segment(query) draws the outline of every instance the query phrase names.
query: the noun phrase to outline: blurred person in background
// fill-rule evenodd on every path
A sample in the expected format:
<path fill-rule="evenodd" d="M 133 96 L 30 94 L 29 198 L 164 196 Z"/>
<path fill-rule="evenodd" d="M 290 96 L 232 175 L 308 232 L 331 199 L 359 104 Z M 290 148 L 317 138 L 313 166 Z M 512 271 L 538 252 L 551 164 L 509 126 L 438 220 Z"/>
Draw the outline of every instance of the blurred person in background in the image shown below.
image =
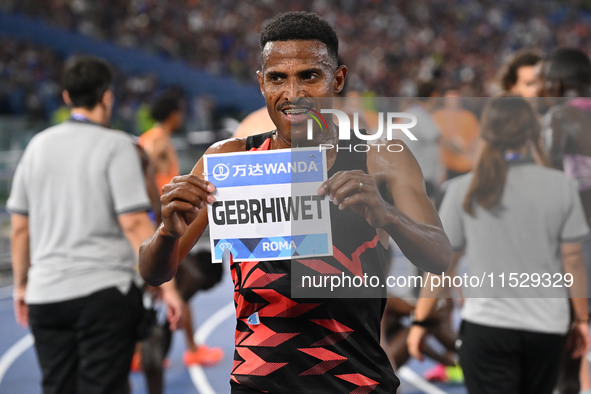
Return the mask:
<path fill-rule="evenodd" d="M 158 95 L 150 107 L 151 116 L 158 123 L 138 138 L 138 142 L 148 155 L 154 171 L 154 181 L 160 198 L 163 186 L 167 184 L 176 176 L 180 175 L 178 156 L 170 136 L 182 127 L 184 116 L 183 99 L 178 92 L 170 90 Z M 197 291 L 211 288 L 221 280 L 223 270 L 221 265 L 211 263 L 211 253 L 204 251 L 197 253 L 190 253 L 181 263 L 174 281 L 183 301 L 184 330 L 188 348 L 183 357 L 185 365 L 194 365 L 211 366 L 220 362 L 223 357 L 223 351 L 219 348 L 210 348 L 204 344 L 198 345 L 195 340 L 195 335 L 191 310 L 188 303 Z M 163 392 L 163 363 L 171 342 L 171 333 L 169 324 L 165 321 L 155 327 L 150 337 L 142 343 L 141 352 L 134 355 L 132 370 L 144 369 L 150 394 L 155 394 Z M 155 225 L 159 225 L 161 217 L 157 208 L 153 218 Z"/>
<path fill-rule="evenodd" d="M 441 161 L 439 148 L 441 133 L 432 115 L 435 103 L 434 98 L 440 96 L 436 85 L 432 82 L 422 81 L 418 83 L 417 92 L 417 96 L 405 111 L 414 114 L 417 118 L 417 125 L 412 129 L 419 141 L 409 141 L 408 146 L 419 163 L 424 177 L 427 194 L 431 199 L 436 200 L 436 196 L 438 192 L 438 183 L 442 176 L 441 171 Z"/>
<path fill-rule="evenodd" d="M 12 230 L 11 241 L 13 271 L 15 283 L 15 310 L 17 321 L 24 326 L 30 325 L 42 374 L 43 393 L 126 393 L 128 389 L 127 378 L 143 310 L 136 269 L 136 254 L 141 242 L 155 230 L 147 214 L 150 207 L 139 159 L 130 137 L 122 132 L 108 128 L 113 106 L 112 73 L 109 65 L 100 58 L 81 56 L 70 59 L 65 68 L 62 81 L 64 102 L 73 108 L 69 119 L 36 135 L 28 145 L 16 171 L 7 207 L 11 213 Z M 182 303 L 174 287 L 167 283 L 163 288 L 172 326 L 179 326 Z"/>
<path fill-rule="evenodd" d="M 465 288 L 466 297 L 462 313 L 459 355 L 469 393 L 552 393 L 558 378 L 561 354 L 567 345 L 566 335 L 570 328 L 572 341 L 570 351 L 575 358 L 585 354 L 589 346 L 589 331 L 585 268 L 580 242 L 590 236 L 575 182 L 560 172 L 535 162 L 532 157 L 541 157 L 540 129 L 537 117 L 531 106 L 522 98 L 505 97 L 493 99 L 484 110 L 482 130 L 483 151 L 473 172 L 451 182 L 440 209 L 440 215 L 454 252 L 452 267 L 465 252 L 469 274 L 478 276 L 486 272 L 503 273 L 531 273 L 556 275 L 571 274 L 574 285 L 554 288 L 532 287 L 531 293 L 515 287 L 490 286 L 485 299 L 481 289 Z M 426 319 L 438 299 L 425 287 L 415 309 L 416 319 Z M 411 328 L 408 341 L 410 354 L 422 358 L 420 347 L 426 328 L 416 325 Z"/>
<path fill-rule="evenodd" d="M 183 123 L 184 115 L 184 111 L 182 101 L 178 93 L 170 91 L 161 95 L 155 99 L 150 109 L 151 116 L 157 122 L 154 126 L 139 137 L 139 143 L 149 156 L 154 167 L 156 184 L 159 191 L 175 176 L 179 175 L 180 171 L 178 157 L 171 138 L 172 134 L 180 129 Z"/>
<path fill-rule="evenodd" d="M 440 146 L 442 142 L 441 132 L 433 116 L 437 99 L 440 95 L 435 82 L 421 81 L 417 84 L 417 96 L 405 111 L 414 114 L 417 118 L 417 125 L 412 129 L 419 141 L 409 141 L 408 146 L 419 163 L 424 177 L 427 194 L 436 205 L 440 202 L 439 182 L 445 177 L 441 159 Z M 429 317 L 429 332 L 435 336 L 439 342 L 444 344 L 445 355 L 438 355 L 431 349 L 425 351 L 438 361 L 437 365 L 425 372 L 423 376 L 430 381 L 453 382 L 458 383 L 462 381 L 461 368 L 456 365 L 455 361 L 456 357 L 454 345 L 456 337 L 451 320 L 454 304 L 452 298 L 444 298 Z M 406 338 L 404 338 L 404 349 L 406 353 Z"/>
<path fill-rule="evenodd" d="M 539 51 L 531 49 L 527 49 L 517 52 L 503 67 L 499 79 L 503 93 L 515 95 L 527 98 L 533 97 L 537 97 L 540 90 L 540 69 L 542 61 L 542 55 Z"/>
<path fill-rule="evenodd" d="M 443 165 L 445 169 L 445 180 L 451 179 L 457 176 L 471 171 L 475 158 L 479 133 L 479 127 L 478 120 L 474 114 L 462 107 L 460 92 L 454 89 L 448 89 L 445 93 L 442 101 L 443 107 L 433 113 L 433 120 L 438 127 L 441 133 L 440 146 L 440 154 Z"/>
<path fill-rule="evenodd" d="M 564 171 L 565 175 L 577 181 L 579 194 L 581 198 L 587 223 L 591 223 L 591 67 L 591 63 L 588 56 L 581 50 L 574 48 L 560 48 L 555 51 L 545 60 L 542 71 L 543 86 L 542 95 L 556 98 L 564 97 L 566 101 L 551 108 L 544 118 L 544 136 L 551 164 L 554 168 Z M 560 382 L 561 393 L 566 394 L 582 392 L 586 394 L 591 393 L 591 381 L 588 362 L 584 356 L 579 362 L 565 356 L 563 373 Z M 587 269 L 587 279 L 591 282 L 591 240 L 587 239 L 582 243 Z"/>

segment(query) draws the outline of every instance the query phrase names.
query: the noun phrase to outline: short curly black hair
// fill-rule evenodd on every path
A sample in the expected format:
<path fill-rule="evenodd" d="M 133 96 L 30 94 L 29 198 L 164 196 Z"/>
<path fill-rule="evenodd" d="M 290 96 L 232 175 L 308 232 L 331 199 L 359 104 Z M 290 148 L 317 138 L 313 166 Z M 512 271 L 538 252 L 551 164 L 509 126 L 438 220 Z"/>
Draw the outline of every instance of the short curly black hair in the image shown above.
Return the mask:
<path fill-rule="evenodd" d="M 263 29 L 260 35 L 260 47 L 262 51 L 267 43 L 275 41 L 304 40 L 317 40 L 325 44 L 328 50 L 329 56 L 334 60 L 335 68 L 338 64 L 338 48 L 339 44 L 337 34 L 328 22 L 313 13 L 302 11 L 293 11 L 280 14 L 270 21 Z"/>

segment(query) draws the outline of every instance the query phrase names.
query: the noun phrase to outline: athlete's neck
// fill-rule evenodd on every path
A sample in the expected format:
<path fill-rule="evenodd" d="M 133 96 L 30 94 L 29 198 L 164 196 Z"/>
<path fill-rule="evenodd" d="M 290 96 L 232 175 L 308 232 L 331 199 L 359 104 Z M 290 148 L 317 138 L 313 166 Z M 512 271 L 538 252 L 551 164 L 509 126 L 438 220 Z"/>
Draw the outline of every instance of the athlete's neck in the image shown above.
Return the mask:
<path fill-rule="evenodd" d="M 320 149 L 326 150 L 327 164 L 327 168 L 330 169 L 336 160 L 337 155 L 338 137 L 337 131 L 334 123 L 330 123 L 329 132 L 325 132 L 317 136 L 311 140 L 305 140 L 306 144 L 293 144 L 293 141 L 288 140 L 277 130 L 274 131 L 271 139 L 271 149 L 285 149 L 303 147 L 317 147 Z"/>
<path fill-rule="evenodd" d="M 291 142 L 281 135 L 281 133 L 277 130 L 276 129 L 273 133 L 272 138 L 272 149 L 288 149 L 292 147 Z"/>

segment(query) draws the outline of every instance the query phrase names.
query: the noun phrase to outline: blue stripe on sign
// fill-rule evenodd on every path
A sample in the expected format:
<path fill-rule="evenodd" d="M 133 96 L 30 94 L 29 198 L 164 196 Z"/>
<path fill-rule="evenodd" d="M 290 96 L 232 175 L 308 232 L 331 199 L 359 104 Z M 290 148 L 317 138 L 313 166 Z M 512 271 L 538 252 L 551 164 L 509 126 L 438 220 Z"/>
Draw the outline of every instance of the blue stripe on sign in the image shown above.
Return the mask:
<path fill-rule="evenodd" d="M 229 187 L 259 185 L 316 182 L 323 182 L 322 152 L 311 150 L 299 151 L 255 152 L 241 153 L 234 155 L 210 155 L 207 159 L 207 172 L 209 181 L 217 187 Z"/>
<path fill-rule="evenodd" d="M 218 239 L 214 240 L 214 250 L 215 260 L 221 260 L 224 249 L 230 249 L 234 259 L 259 259 L 280 258 L 284 259 L 296 256 L 304 256 L 325 255 L 329 253 L 328 236 L 325 232 L 321 234 L 312 234 L 293 236 L 259 238 L 223 239 Z M 259 241 L 256 246 L 252 245 L 252 240 Z"/>

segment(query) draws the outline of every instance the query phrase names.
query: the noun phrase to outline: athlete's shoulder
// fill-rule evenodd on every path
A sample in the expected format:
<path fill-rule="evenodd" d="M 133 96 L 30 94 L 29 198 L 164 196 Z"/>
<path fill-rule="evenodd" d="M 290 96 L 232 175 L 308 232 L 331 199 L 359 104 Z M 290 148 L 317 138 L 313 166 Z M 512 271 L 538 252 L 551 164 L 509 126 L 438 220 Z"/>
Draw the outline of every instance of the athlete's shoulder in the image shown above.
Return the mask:
<path fill-rule="evenodd" d="M 207 149 L 206 154 L 216 154 L 223 153 L 240 152 L 245 150 L 246 144 L 246 137 L 241 137 L 239 138 L 231 138 L 216 142 Z"/>
<path fill-rule="evenodd" d="M 244 137 L 235 137 L 218 142 L 214 144 L 207 150 L 206 154 L 226 153 L 231 152 L 247 151 L 253 148 L 258 148 L 273 135 L 273 131 Z"/>
<path fill-rule="evenodd" d="M 414 156 L 406 143 L 401 139 L 393 139 L 389 140 L 383 139 L 379 139 L 373 144 L 369 145 L 369 148 L 367 152 L 368 158 L 368 162 L 372 162 L 379 167 L 398 168 L 410 166 L 419 166 Z"/>
<path fill-rule="evenodd" d="M 391 188 L 397 185 L 404 185 L 409 186 L 422 187 L 423 181 L 422 173 L 419 164 L 405 142 L 399 139 L 383 140 L 375 144 L 371 145 L 367 153 L 367 165 L 368 173 L 379 181 L 385 181 Z"/>

